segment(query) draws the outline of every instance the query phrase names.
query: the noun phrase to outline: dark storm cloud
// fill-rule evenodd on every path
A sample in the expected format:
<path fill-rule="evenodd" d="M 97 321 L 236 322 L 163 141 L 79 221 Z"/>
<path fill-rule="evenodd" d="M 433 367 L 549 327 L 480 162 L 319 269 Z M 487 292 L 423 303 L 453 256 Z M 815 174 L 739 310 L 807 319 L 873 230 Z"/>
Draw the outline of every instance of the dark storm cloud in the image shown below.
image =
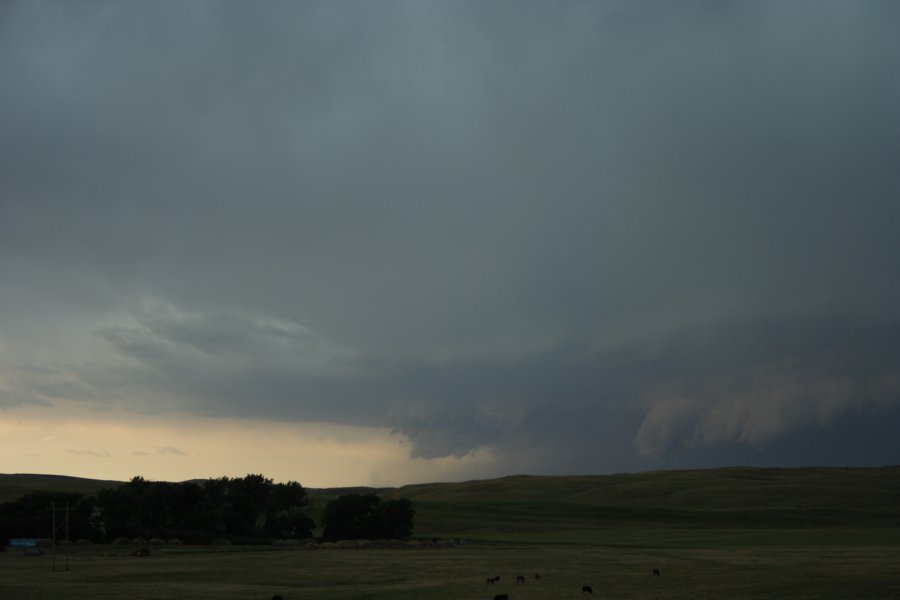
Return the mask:
<path fill-rule="evenodd" d="M 591 346 L 587 340 L 515 357 L 480 357 L 437 362 L 425 359 L 392 360 L 342 352 L 288 323 L 265 323 L 222 317 L 171 316 L 178 328 L 157 313 L 140 328 L 104 333 L 124 359 L 112 364 L 83 365 L 61 375 L 60 384 L 73 399 L 131 404 L 140 410 L 268 418 L 390 427 L 410 440 L 414 457 L 433 458 L 488 449 L 500 456 L 531 456 L 529 463 L 551 473 L 673 464 L 683 458 L 703 465 L 701 449 L 728 448 L 741 460 L 791 461 L 791 457 L 770 454 L 786 438 L 807 436 L 827 427 L 835 438 L 847 435 L 840 423 L 846 419 L 857 433 L 866 422 L 871 430 L 900 411 L 900 326 L 885 327 L 867 322 L 821 318 L 759 319 L 710 323 L 669 334 L 611 346 Z M 861 437 L 857 447 L 844 452 L 841 461 L 850 464 L 897 460 L 900 456 L 879 444 L 874 452 Z M 190 332 L 228 321 L 231 329 L 212 340 L 207 333 L 192 338 Z M 53 387 L 45 381 L 32 389 L 44 398 Z M 285 339 L 313 340 L 312 346 L 288 346 Z M 158 332 L 178 329 L 178 338 L 165 338 Z M 269 339 L 260 343 L 261 330 Z M 709 454 L 705 463 L 717 464 Z"/>
<path fill-rule="evenodd" d="M 0 20 L 0 182 L 0 406 L 75 400 L 155 412 L 188 412 L 385 426 L 408 436 L 418 457 L 460 455 L 486 446 L 501 454 L 531 452 L 544 470 L 631 467 L 680 455 L 701 464 L 706 448 L 749 448 L 762 453 L 791 439 L 886 415 L 898 409 L 898 379 L 900 153 L 899 7 L 882 2 L 619 2 L 415 2 L 378 3 L 67 3 L 4 3 Z M 898 460 L 880 449 L 864 460 Z"/>
<path fill-rule="evenodd" d="M 527 361 L 490 369 L 445 369 L 440 374 L 442 381 L 424 387 L 443 390 L 464 402 L 414 403 L 399 428 L 418 444 L 417 451 L 424 455 L 464 452 L 484 443 L 526 451 L 535 444 L 561 448 L 577 444 L 578 454 L 555 468 L 608 466 L 624 460 L 634 445 L 646 465 L 684 455 L 695 449 L 727 445 L 748 445 L 762 455 L 779 438 L 828 426 L 839 432 L 841 418 L 873 422 L 900 409 L 900 368 L 900 327 L 878 328 L 865 324 L 816 319 L 798 321 L 777 319 L 712 324 L 645 342 L 600 349 L 568 348 L 533 356 Z M 880 460 L 859 450 L 844 457 L 846 461 Z M 895 450 L 889 460 L 900 458 Z"/>

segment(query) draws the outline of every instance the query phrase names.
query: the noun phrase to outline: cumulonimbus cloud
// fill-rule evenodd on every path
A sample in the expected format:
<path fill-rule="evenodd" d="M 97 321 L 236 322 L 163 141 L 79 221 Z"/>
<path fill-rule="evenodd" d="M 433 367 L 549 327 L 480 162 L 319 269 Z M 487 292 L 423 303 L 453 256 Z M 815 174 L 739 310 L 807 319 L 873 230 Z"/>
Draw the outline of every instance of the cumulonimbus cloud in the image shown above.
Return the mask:
<path fill-rule="evenodd" d="M 5 192 L 0 201 L 0 407 L 70 403 L 148 413 L 197 414 L 386 427 L 410 441 L 412 455 L 426 459 L 488 450 L 495 455 L 543 456 L 549 469 L 619 467 L 731 444 L 761 449 L 798 431 L 836 425 L 849 415 L 883 414 L 897 406 L 898 252 L 900 162 L 897 5 L 821 0 L 815 7 L 774 1 L 724 4 L 568 3 L 561 5 L 423 2 L 371 5 L 316 2 L 256 7 L 201 1 L 175 12 L 162 5 L 4 3 L 0 20 L 0 80 L 16 82 L 0 96 L 0 176 Z"/>
<path fill-rule="evenodd" d="M 687 337 L 679 340 L 683 350 L 696 352 L 688 361 L 680 359 L 683 368 L 651 383 L 643 392 L 646 414 L 635 436 L 636 447 L 643 454 L 658 455 L 678 446 L 710 446 L 734 442 L 760 448 L 799 429 L 825 427 L 849 412 L 878 412 L 900 407 L 900 368 L 891 358 L 898 356 L 898 325 L 849 324 L 832 321 L 829 326 L 817 320 L 792 322 L 777 320 L 767 326 L 761 323 L 748 324 L 741 329 L 723 328 L 716 337 L 699 344 Z"/>

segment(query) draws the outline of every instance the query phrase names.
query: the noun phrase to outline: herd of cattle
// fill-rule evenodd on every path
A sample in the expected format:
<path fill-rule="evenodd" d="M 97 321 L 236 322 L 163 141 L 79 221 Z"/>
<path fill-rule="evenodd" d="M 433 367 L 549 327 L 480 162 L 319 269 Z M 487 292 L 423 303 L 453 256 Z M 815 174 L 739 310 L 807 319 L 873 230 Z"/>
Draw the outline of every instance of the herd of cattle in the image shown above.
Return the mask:
<path fill-rule="evenodd" d="M 494 584 L 499 583 L 501 579 L 500 576 L 493 576 L 485 579 L 487 584 Z M 493 600 L 509 600 L 509 593 L 494 594 Z M 593 590 L 590 585 L 584 584 L 581 589 L 581 594 L 593 594 Z M 526 579 L 524 575 L 519 575 L 515 577 L 517 583 L 524 583 Z M 539 573 L 535 573 L 533 577 L 535 581 L 541 581 L 542 577 Z M 660 576 L 660 572 L 659 569 L 652 569 L 652 576 Z M 272 600 L 281 600 L 279 598 Z"/>
<path fill-rule="evenodd" d="M 486 578 L 486 584 L 498 584 L 502 578 L 498 575 L 496 576 Z M 502 593 L 494 595 L 493 600 L 509 600 L 509 593 Z M 590 585 L 584 584 L 581 589 L 581 594 L 593 594 L 593 590 Z M 517 583 L 525 583 L 526 579 L 525 575 L 517 575 L 515 579 Z M 532 578 L 536 581 L 541 581 L 542 577 L 539 573 L 535 573 Z M 652 576 L 660 576 L 660 572 L 659 569 L 652 569 Z M 274 595 L 271 600 L 283 600 L 282 595 Z"/>

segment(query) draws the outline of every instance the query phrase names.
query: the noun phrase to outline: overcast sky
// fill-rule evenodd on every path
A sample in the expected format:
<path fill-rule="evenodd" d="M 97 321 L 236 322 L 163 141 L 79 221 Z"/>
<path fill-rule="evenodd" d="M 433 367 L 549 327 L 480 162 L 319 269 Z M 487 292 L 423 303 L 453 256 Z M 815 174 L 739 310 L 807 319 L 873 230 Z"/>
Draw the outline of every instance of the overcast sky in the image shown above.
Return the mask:
<path fill-rule="evenodd" d="M 121 479 L 136 475 L 168 480 L 253 472 L 310 485 L 386 484 L 497 476 L 510 473 L 569 474 L 730 465 L 880 465 L 900 462 L 900 40 L 900 3 L 889 1 L 437 1 L 197 2 L 1 2 L 0 26 L 0 471 L 57 473 Z"/>

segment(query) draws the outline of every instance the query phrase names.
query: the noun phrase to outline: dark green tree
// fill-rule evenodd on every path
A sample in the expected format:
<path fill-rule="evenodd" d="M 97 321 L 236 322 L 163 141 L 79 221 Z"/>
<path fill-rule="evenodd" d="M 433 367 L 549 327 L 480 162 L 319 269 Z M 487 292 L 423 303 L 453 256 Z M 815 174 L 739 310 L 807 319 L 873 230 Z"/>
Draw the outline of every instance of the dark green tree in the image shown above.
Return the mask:
<path fill-rule="evenodd" d="M 383 537 L 390 539 L 405 539 L 411 536 L 413 532 L 415 512 L 411 501 L 405 498 L 386 500 L 382 505 L 383 521 Z"/>
<path fill-rule="evenodd" d="M 137 535 L 143 535 L 143 519 L 143 495 L 149 483 L 141 477 L 134 477 L 128 482 L 117 487 L 104 489 L 98 492 L 97 499 L 102 515 L 103 526 L 107 537 L 113 539 L 120 536 L 133 537 Z"/>
<path fill-rule="evenodd" d="M 221 478 L 206 480 L 202 486 L 189 482 L 181 483 L 149 482 L 138 476 L 116 488 L 104 490 L 99 494 L 99 502 L 108 537 L 179 537 L 199 540 L 225 536 L 252 542 L 274 537 L 291 538 L 310 537 L 313 523 L 307 514 L 309 504 L 305 489 L 298 483 L 275 484 L 261 475 L 248 475 L 243 478 Z"/>
<path fill-rule="evenodd" d="M 350 539 L 385 539 L 410 537 L 413 530 L 414 511 L 411 502 L 406 499 L 391 500 L 383 503 L 379 497 L 374 494 L 352 494 L 341 496 L 327 504 L 322 518 L 323 538 L 327 540 Z"/>
<path fill-rule="evenodd" d="M 52 527 L 53 520 L 50 508 L 55 504 L 57 511 L 57 523 L 56 540 L 64 540 L 65 530 L 63 525 L 64 514 L 60 511 L 68 505 L 68 531 L 70 541 L 82 538 L 98 541 L 103 536 L 94 519 L 95 500 L 90 497 L 86 498 L 76 493 L 62 493 L 42 491 L 37 491 L 25 495 L 13 501 L 0 504 L 0 544 L 6 544 L 10 538 L 49 538 L 53 536 Z"/>
<path fill-rule="evenodd" d="M 293 480 L 284 484 L 275 484 L 268 494 L 265 515 L 262 525 L 263 532 L 274 538 L 307 538 L 311 536 L 314 523 L 308 516 L 309 500 L 305 489 L 298 483 Z"/>

